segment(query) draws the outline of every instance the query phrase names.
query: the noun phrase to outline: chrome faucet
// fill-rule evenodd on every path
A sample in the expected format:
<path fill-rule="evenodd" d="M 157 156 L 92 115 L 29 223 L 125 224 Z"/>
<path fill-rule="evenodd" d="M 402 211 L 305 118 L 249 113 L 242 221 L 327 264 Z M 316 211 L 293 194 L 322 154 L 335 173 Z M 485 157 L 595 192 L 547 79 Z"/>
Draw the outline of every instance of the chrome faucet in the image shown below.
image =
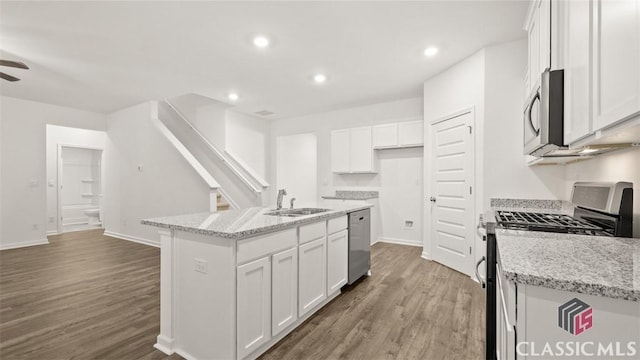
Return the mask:
<path fill-rule="evenodd" d="M 294 198 L 291 198 L 290 201 L 290 209 L 293 209 L 294 207 L 294 201 L 296 200 L 295 196 Z"/>
<path fill-rule="evenodd" d="M 286 194 L 287 195 L 286 189 L 280 189 L 279 191 L 278 189 L 277 200 L 277 210 L 283 209 L 282 208 L 282 204 L 283 198 Z"/>

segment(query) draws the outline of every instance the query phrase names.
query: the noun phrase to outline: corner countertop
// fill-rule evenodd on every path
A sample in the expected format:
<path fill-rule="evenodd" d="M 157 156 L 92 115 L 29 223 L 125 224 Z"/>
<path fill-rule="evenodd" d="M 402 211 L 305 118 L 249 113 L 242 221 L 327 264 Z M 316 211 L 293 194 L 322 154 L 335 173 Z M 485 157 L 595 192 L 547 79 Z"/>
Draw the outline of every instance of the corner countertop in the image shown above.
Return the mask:
<path fill-rule="evenodd" d="M 524 284 L 631 301 L 640 301 L 640 239 L 582 235 L 500 229 L 496 228 L 498 256 L 504 276 L 514 282 Z M 515 210 L 523 209 L 527 211 L 569 213 L 570 204 L 563 202 L 540 202 L 538 207 L 531 202 L 513 202 L 511 208 L 508 203 L 497 203 L 491 202 L 494 210 Z"/>
<path fill-rule="evenodd" d="M 341 191 L 337 190 L 333 196 L 322 196 L 323 199 L 329 199 L 350 200 L 365 200 L 374 199 L 379 197 L 378 191 Z"/>
<path fill-rule="evenodd" d="M 298 208 L 309 207 L 330 209 L 330 211 L 315 214 L 296 217 L 286 217 L 266 215 L 264 213 L 271 211 L 275 208 L 256 207 L 210 213 L 211 212 L 162 217 L 141 220 L 141 224 L 152 226 L 236 240 L 247 238 L 281 230 L 305 224 L 342 216 L 348 213 L 372 207 L 372 204 L 354 204 L 350 203 L 340 204 L 327 204 L 321 202 L 317 203 L 306 203 L 295 207 Z"/>

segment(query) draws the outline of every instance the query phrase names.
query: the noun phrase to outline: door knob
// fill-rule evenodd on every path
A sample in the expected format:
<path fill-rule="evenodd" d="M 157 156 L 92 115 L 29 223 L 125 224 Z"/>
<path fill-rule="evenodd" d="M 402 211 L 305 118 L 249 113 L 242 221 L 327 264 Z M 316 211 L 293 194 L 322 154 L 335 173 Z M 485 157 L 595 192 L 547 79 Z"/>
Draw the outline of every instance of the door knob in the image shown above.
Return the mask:
<path fill-rule="evenodd" d="M 432 202 L 436 202 L 436 198 L 432 196 L 431 198 L 430 196 L 430 201 Z"/>

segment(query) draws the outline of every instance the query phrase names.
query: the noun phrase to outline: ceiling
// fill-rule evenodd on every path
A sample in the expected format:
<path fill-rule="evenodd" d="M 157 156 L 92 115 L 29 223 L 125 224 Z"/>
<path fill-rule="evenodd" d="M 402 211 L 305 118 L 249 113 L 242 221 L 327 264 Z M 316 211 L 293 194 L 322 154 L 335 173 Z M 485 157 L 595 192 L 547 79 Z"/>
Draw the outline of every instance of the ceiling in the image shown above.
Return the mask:
<path fill-rule="evenodd" d="M 0 58 L 25 61 L 31 70 L 3 68 L 3 72 L 22 78 L 18 83 L 0 82 L 0 91 L 3 95 L 104 113 L 108 113 L 146 101 L 169 98 L 188 93 L 195 93 L 228 103 L 227 94 L 237 92 L 240 97 L 233 105 L 237 111 L 252 114 L 264 109 L 276 113 L 263 118 L 278 119 L 392 100 L 421 96 L 424 81 L 485 46 L 524 37 L 523 24 L 528 1 L 300 2 L 148 2 L 51 2 L 1 1 L 0 6 Z M 258 34 L 268 35 L 272 43 L 268 48 L 258 49 L 251 41 Z M 428 46 L 438 46 L 441 52 L 431 58 L 424 57 L 423 51 Z M 315 72 L 324 72 L 328 78 L 325 84 L 313 83 Z"/>

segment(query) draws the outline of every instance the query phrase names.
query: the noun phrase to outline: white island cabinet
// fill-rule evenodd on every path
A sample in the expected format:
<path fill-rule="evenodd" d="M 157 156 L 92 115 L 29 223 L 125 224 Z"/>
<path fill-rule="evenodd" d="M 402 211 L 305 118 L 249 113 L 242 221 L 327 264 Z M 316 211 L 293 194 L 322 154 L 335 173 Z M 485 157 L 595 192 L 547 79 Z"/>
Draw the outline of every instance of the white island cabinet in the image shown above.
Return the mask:
<path fill-rule="evenodd" d="M 155 347 L 168 354 L 177 353 L 187 359 L 255 359 L 338 295 L 347 278 L 347 212 L 371 207 L 365 204 L 316 214 L 290 218 L 264 215 L 267 209 L 255 208 L 208 214 L 199 214 L 144 220 L 143 224 L 167 228 L 161 231 L 161 329 Z"/>

